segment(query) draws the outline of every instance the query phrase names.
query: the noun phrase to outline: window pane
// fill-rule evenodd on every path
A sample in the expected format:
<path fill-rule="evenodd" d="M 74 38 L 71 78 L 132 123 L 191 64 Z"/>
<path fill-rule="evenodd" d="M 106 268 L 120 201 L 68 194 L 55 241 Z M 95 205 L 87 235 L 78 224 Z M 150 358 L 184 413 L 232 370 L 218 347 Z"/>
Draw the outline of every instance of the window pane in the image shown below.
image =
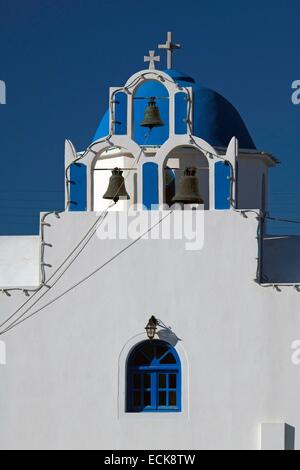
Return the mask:
<path fill-rule="evenodd" d="M 176 392 L 174 391 L 170 392 L 169 393 L 169 406 L 176 406 Z"/>
<path fill-rule="evenodd" d="M 166 374 L 159 374 L 159 388 L 164 388 L 165 390 L 166 386 Z"/>
<path fill-rule="evenodd" d="M 166 392 L 159 392 L 159 406 L 166 406 Z"/>
<path fill-rule="evenodd" d="M 141 387 L 141 375 L 139 374 L 134 374 L 133 379 L 133 387 L 136 389 L 140 389 Z"/>
<path fill-rule="evenodd" d="M 169 377 L 169 388 L 171 388 L 175 389 L 177 385 L 177 381 L 176 378 L 177 380 L 176 374 L 170 374 Z"/>
<path fill-rule="evenodd" d="M 153 345 L 149 342 L 149 344 L 147 343 L 142 349 L 142 351 L 147 358 L 148 358 L 151 362 L 154 356 L 154 349 Z"/>
<path fill-rule="evenodd" d="M 162 364 L 176 364 L 176 361 L 174 357 L 171 353 L 169 353 L 159 362 Z"/>
<path fill-rule="evenodd" d="M 134 407 L 138 407 L 141 406 L 141 392 L 138 391 L 133 393 L 133 405 Z"/>
<path fill-rule="evenodd" d="M 150 365 L 150 361 L 143 355 L 141 351 L 140 351 L 138 352 L 137 352 L 132 361 L 131 364 L 134 365 L 138 366 L 143 365 Z"/>
<path fill-rule="evenodd" d="M 157 345 L 156 350 L 156 358 L 159 359 L 160 359 L 160 357 L 168 351 L 169 347 L 165 345 Z"/>
<path fill-rule="evenodd" d="M 150 406 L 151 404 L 151 398 L 150 393 L 151 392 L 148 391 L 144 392 L 144 406 Z"/>
<path fill-rule="evenodd" d="M 180 362 L 177 358 L 177 353 L 167 342 L 157 340 L 146 341 L 136 347 L 128 357 L 127 366 L 126 411 L 135 413 L 148 412 L 175 412 L 181 409 L 180 385 L 181 381 L 180 377 L 181 371 Z"/>
<path fill-rule="evenodd" d="M 151 387 L 151 381 L 150 374 L 145 374 L 144 377 L 144 384 L 143 384 L 145 389 L 146 389 Z"/>

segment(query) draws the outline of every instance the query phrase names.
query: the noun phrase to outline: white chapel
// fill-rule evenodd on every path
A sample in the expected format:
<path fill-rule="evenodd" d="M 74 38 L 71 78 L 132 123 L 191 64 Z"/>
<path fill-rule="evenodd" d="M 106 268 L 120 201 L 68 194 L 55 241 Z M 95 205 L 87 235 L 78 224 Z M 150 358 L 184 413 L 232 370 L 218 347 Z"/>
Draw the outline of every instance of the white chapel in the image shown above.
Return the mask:
<path fill-rule="evenodd" d="M 42 213 L 39 236 L 0 237 L 0 358 L 6 356 L 0 367 L 0 449 L 129 449 L 285 450 L 300 449 L 300 408 L 298 404 L 300 384 L 300 237 L 268 235 L 269 177 L 280 161 L 265 149 L 258 149 L 237 109 L 224 97 L 173 67 L 179 46 L 168 32 L 167 40 L 145 56 L 143 69 L 108 91 L 107 110 L 99 124 L 93 140 L 86 149 L 76 149 L 70 140 L 65 141 L 65 208 L 64 212 Z"/>

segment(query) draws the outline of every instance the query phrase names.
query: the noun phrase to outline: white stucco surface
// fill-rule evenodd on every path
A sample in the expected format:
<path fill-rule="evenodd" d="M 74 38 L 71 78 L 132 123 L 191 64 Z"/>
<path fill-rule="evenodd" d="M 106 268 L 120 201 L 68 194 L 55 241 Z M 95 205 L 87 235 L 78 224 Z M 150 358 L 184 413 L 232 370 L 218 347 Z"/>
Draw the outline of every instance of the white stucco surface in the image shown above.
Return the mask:
<path fill-rule="evenodd" d="M 299 405 L 300 367 L 292 364 L 292 342 L 300 338 L 299 292 L 292 288 L 284 288 L 279 292 L 274 289 L 261 287 L 254 282 L 257 259 L 257 221 L 253 213 L 246 219 L 234 211 L 205 212 L 205 242 L 202 251 L 186 251 L 183 241 L 142 240 L 87 282 L 1 338 L 6 342 L 7 366 L 0 366 L 0 449 L 93 449 L 257 449 L 261 448 L 261 423 L 287 423 L 296 427 L 296 445 L 300 450 L 300 409 Z M 125 375 L 124 350 L 145 336 L 144 327 L 152 313 L 171 327 L 181 340 L 177 347 L 183 370 L 183 413 L 125 415 L 124 410 Z M 47 228 L 46 237 L 54 248 L 47 248 L 46 259 L 55 269 L 95 221 L 95 213 L 65 213 L 60 220 L 50 216 L 51 227 Z M 119 251 L 129 243 L 125 240 L 100 241 L 96 236 L 59 283 L 40 302 L 39 306 L 51 300 Z M 8 317 L 25 299 L 17 292 L 10 298 L 0 296 L 0 321 Z"/>
<path fill-rule="evenodd" d="M 39 284 L 40 269 L 39 265 L 40 255 L 40 236 L 0 236 L 0 284 L 1 288 L 9 288 L 21 286 L 25 287 L 36 286 Z"/>
<path fill-rule="evenodd" d="M 294 450 L 294 440 L 295 436 L 294 433 L 294 429 L 289 426 L 285 423 L 263 423 L 261 427 L 261 436 L 262 450 L 269 451 L 275 451 Z"/>

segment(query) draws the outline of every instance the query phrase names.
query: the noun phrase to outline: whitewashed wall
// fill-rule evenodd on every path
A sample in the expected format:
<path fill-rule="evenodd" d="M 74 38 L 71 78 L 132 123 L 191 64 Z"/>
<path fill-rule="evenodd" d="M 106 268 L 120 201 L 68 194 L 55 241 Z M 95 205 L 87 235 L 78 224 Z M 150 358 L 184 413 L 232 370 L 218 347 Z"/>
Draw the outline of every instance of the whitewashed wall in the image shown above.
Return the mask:
<path fill-rule="evenodd" d="M 1 288 L 9 288 L 18 286 L 29 287 L 38 285 L 40 281 L 40 236 L 2 236 L 0 239 L 0 284 Z"/>
<path fill-rule="evenodd" d="M 258 449 L 260 445 L 260 423 L 285 422 L 296 427 L 297 446 L 300 450 L 300 409 L 299 404 L 300 368 L 291 363 L 291 343 L 300 337 L 300 293 L 287 287 L 280 292 L 258 286 L 255 282 L 257 248 L 255 216 L 250 214 L 248 220 L 231 211 L 219 212 L 212 211 L 205 214 L 205 247 L 200 252 L 187 252 L 182 241 L 141 241 L 89 281 L 4 337 L 7 348 L 7 366 L 0 366 L 0 448 L 68 449 L 81 448 L 127 449 L 149 448 L 154 449 Z M 124 369 L 124 349 L 145 336 L 144 326 L 152 313 L 164 321 L 182 340 L 177 347 L 183 363 L 184 387 L 184 409 L 182 414 L 152 414 L 124 415 L 123 391 L 125 386 Z M 45 237 L 54 246 L 46 251 L 47 260 L 55 267 L 74 246 L 95 220 L 95 213 L 66 213 L 59 221 L 53 216 Z M 127 240 L 99 241 L 96 237 L 63 279 L 43 301 L 53 298 L 110 257 L 127 244 Z M 13 298 L 0 297 L 0 319 L 6 318 L 25 299 L 17 293 Z"/>

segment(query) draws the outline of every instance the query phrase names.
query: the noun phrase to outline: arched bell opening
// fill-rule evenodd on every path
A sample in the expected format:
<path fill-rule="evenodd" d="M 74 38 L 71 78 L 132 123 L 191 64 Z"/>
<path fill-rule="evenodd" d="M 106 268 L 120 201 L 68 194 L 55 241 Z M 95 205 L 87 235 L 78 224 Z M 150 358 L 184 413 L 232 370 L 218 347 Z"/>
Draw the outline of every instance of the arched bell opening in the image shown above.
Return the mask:
<path fill-rule="evenodd" d="M 169 139 L 169 93 L 167 89 L 160 81 L 154 80 L 147 80 L 137 87 L 133 96 L 133 110 L 132 114 L 133 118 L 133 140 L 140 145 L 151 146 L 161 145 Z"/>
<path fill-rule="evenodd" d="M 182 191 L 183 178 L 188 175 L 192 175 L 198 179 L 198 188 L 191 184 L 191 192 L 197 197 L 203 201 L 204 209 L 208 211 L 210 207 L 209 172 L 209 164 L 205 155 L 199 150 L 191 146 L 181 146 L 175 148 L 170 152 L 165 160 L 163 167 L 163 190 L 164 204 L 171 206 L 174 202 L 174 198 Z"/>
<path fill-rule="evenodd" d="M 111 202 L 116 198 L 118 202 L 109 210 L 123 211 L 127 210 L 129 206 L 137 203 L 137 170 L 134 164 L 134 156 L 124 148 L 114 147 L 105 150 L 95 159 L 93 167 L 92 196 L 92 206 L 94 211 L 99 211 L 106 210 Z M 121 195 L 118 200 L 118 193 Z M 122 178 L 124 178 L 122 185 Z M 113 170 L 118 169 L 118 171 Z"/>

